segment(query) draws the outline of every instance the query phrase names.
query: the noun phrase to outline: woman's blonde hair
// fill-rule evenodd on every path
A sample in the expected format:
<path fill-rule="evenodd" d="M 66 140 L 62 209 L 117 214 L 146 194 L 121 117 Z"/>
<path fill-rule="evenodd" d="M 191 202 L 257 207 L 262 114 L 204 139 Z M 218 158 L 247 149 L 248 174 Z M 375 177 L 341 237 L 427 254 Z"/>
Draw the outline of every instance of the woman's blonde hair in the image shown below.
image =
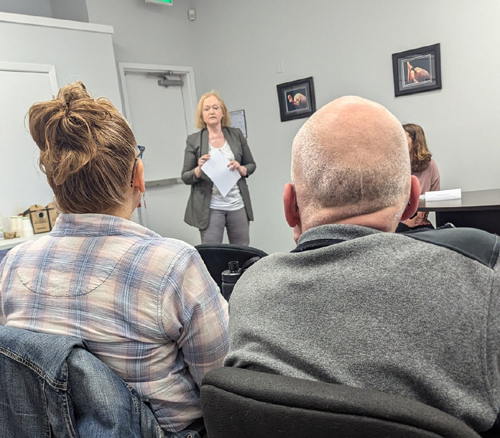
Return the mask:
<path fill-rule="evenodd" d="M 421 172 L 428 168 L 432 155 L 427 146 L 425 134 L 421 126 L 414 124 L 404 124 L 403 127 L 412 140 L 413 146 L 410 152 L 411 168 L 414 173 Z"/>
<path fill-rule="evenodd" d="M 30 133 L 40 150 L 39 167 L 46 174 L 48 182 L 54 192 L 58 208 L 65 213 L 104 213 L 124 203 L 126 190 L 129 185 L 137 152 L 137 144 L 129 124 L 110 102 L 105 98 L 94 99 L 90 97 L 83 83 L 76 82 L 60 88 L 57 98 L 50 101 L 33 104 L 28 113 Z"/>
<path fill-rule="evenodd" d="M 197 108 L 195 120 L 195 125 L 197 129 L 202 129 L 206 128 L 206 124 L 203 119 L 203 104 L 205 99 L 209 97 L 214 97 L 218 99 L 221 105 L 221 108 L 223 113 L 223 117 L 221 121 L 222 127 L 226 127 L 231 126 L 231 119 L 225 103 L 216 90 L 213 90 L 209 92 L 202 95 L 199 101 Z"/>

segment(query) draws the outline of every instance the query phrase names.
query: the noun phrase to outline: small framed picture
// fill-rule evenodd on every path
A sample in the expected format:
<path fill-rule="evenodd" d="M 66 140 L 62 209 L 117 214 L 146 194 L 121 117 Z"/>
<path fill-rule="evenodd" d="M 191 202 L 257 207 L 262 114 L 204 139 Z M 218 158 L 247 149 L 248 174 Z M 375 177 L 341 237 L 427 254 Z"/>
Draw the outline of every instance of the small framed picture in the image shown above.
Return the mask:
<path fill-rule="evenodd" d="M 434 90 L 442 88 L 440 58 L 440 44 L 436 44 L 393 54 L 392 56 L 395 97 Z"/>
<path fill-rule="evenodd" d="M 308 117 L 316 111 L 316 107 L 313 78 L 311 77 L 302 79 L 277 85 L 277 90 L 280 109 L 281 122 L 295 119 Z"/>
<path fill-rule="evenodd" d="M 232 111 L 230 112 L 231 122 L 231 127 L 238 128 L 241 130 L 245 138 L 247 138 L 247 130 L 246 121 L 245 110 L 235 110 L 237 111 Z"/>

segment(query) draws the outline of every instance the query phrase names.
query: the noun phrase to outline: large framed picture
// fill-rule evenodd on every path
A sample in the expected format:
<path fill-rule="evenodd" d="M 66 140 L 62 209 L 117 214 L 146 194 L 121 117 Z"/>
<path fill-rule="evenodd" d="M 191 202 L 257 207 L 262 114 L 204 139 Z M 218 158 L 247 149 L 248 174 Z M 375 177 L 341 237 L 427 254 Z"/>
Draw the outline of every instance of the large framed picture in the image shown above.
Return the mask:
<path fill-rule="evenodd" d="M 279 102 L 281 120 L 282 122 L 295 119 L 307 117 L 313 114 L 316 110 L 316 106 L 313 79 L 312 77 L 302 79 L 277 85 L 278 98 Z"/>
<path fill-rule="evenodd" d="M 434 45 L 422 47 L 415 49 L 393 54 L 392 56 L 395 97 L 411 94 L 429 91 L 442 88 L 441 76 L 440 53 L 440 44 L 434 44 Z"/>

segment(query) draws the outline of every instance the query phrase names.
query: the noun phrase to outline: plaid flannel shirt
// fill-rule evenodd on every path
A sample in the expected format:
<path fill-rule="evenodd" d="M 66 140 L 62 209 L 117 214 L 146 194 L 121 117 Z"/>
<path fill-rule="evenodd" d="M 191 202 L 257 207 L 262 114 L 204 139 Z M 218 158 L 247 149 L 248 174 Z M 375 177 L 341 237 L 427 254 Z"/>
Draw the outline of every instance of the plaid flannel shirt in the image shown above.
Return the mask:
<path fill-rule="evenodd" d="M 93 353 L 148 400 L 162 428 L 167 431 L 179 431 L 202 416 L 199 395 L 202 376 L 211 369 L 221 366 L 228 349 L 228 320 L 227 305 L 195 249 L 182 241 L 162 237 L 152 231 L 130 221 L 113 216 L 92 214 L 61 214 L 50 235 L 19 245 L 10 251 L 0 266 L 0 325 L 7 325 L 39 332 L 74 336 L 84 339 Z"/>

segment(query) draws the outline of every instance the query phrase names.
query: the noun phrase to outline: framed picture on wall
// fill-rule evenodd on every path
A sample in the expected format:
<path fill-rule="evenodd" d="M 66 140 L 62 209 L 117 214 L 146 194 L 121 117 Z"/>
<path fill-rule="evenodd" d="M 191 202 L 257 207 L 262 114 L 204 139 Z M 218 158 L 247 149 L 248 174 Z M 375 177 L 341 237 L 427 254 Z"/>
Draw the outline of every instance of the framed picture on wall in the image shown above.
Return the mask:
<path fill-rule="evenodd" d="M 231 122 L 231 127 L 239 128 L 242 132 L 245 138 L 248 138 L 247 133 L 245 110 L 235 110 L 237 111 L 232 111 L 230 112 Z"/>
<path fill-rule="evenodd" d="M 277 89 L 280 111 L 281 120 L 282 122 L 295 119 L 308 117 L 316 111 L 316 107 L 313 78 L 311 77 L 302 79 L 277 85 Z"/>
<path fill-rule="evenodd" d="M 442 88 L 440 58 L 440 44 L 434 44 L 434 45 L 422 47 L 398 53 L 392 55 L 395 97 L 411 94 L 429 91 Z"/>

